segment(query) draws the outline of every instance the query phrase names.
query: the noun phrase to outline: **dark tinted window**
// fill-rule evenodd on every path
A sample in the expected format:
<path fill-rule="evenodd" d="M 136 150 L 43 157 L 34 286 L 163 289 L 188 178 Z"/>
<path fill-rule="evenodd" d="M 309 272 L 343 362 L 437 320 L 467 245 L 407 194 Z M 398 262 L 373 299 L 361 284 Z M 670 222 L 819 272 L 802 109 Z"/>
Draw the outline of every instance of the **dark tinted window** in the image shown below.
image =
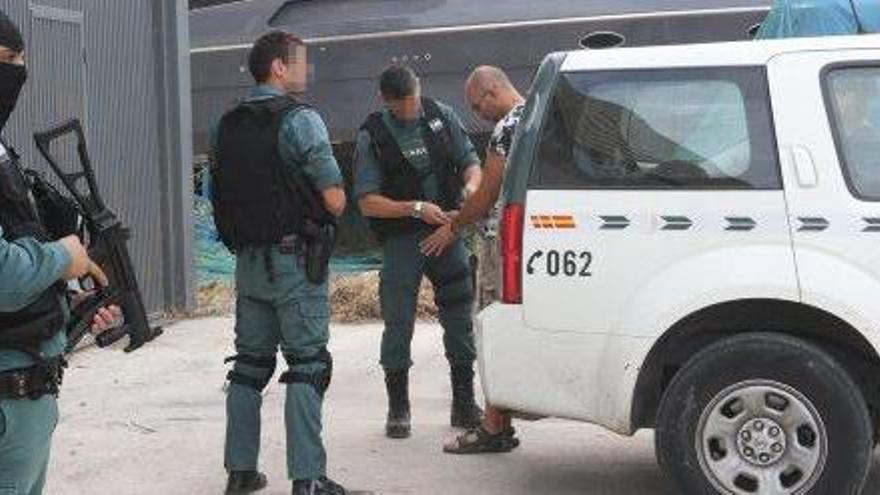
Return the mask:
<path fill-rule="evenodd" d="M 685 188 L 708 189 L 779 189 L 781 184 L 764 71 L 758 68 L 702 69 L 664 71 L 583 72 L 563 74 L 558 82 L 542 134 L 532 185 L 543 188 Z"/>
<path fill-rule="evenodd" d="M 880 68 L 855 67 L 835 69 L 827 75 L 827 87 L 840 156 L 852 193 L 863 199 L 880 200 Z"/>

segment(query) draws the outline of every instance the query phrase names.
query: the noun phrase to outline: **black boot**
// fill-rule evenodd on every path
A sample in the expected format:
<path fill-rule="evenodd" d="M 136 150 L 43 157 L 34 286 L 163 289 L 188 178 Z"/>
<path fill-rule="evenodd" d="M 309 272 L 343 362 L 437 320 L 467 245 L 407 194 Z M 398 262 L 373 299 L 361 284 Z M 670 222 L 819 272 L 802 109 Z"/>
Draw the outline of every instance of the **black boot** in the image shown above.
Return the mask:
<path fill-rule="evenodd" d="M 344 495 L 348 492 L 342 486 L 336 483 L 325 476 L 314 480 L 297 480 L 293 482 L 292 495 Z"/>
<path fill-rule="evenodd" d="M 451 375 L 453 398 L 451 413 L 451 427 L 470 429 L 479 427 L 481 424 L 483 412 L 476 403 L 474 393 L 474 372 L 472 366 L 460 366 L 452 368 Z"/>
<path fill-rule="evenodd" d="M 411 423 L 410 406 L 408 390 L 408 370 L 399 370 L 397 371 L 386 371 L 385 378 L 389 404 L 389 409 L 386 424 L 386 436 L 395 439 L 404 439 L 410 437 L 411 433 Z"/>
<path fill-rule="evenodd" d="M 267 479 L 265 475 L 257 471 L 233 471 L 229 473 L 226 491 L 226 495 L 243 495 L 258 491 L 267 486 Z"/>

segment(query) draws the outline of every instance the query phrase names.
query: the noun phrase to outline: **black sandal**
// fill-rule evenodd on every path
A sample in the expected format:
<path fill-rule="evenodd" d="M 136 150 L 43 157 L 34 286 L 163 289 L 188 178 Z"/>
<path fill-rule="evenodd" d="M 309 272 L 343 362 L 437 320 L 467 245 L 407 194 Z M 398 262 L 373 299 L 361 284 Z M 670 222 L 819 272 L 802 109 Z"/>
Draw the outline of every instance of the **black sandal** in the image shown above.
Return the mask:
<path fill-rule="evenodd" d="M 459 455 L 466 455 L 488 453 L 504 453 L 512 451 L 519 446 L 520 442 L 515 436 L 515 430 L 511 428 L 496 434 L 490 433 L 481 426 L 467 431 L 458 436 L 454 441 L 454 446 L 445 445 L 443 449 L 444 453 Z"/>

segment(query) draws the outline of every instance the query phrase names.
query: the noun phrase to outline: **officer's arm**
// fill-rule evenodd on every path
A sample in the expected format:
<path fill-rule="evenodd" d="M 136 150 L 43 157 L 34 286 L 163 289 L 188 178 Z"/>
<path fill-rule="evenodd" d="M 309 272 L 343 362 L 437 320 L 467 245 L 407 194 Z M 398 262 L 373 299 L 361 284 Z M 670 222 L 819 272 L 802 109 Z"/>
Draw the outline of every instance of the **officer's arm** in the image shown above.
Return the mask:
<path fill-rule="evenodd" d="M 380 166 L 373 150 L 372 142 L 369 135 L 366 131 L 360 131 L 357 137 L 355 159 L 355 195 L 358 199 L 358 205 L 363 215 L 372 218 L 401 218 L 411 216 L 414 208 L 414 202 L 410 201 L 401 202 L 392 200 L 381 194 L 381 171 Z"/>
<path fill-rule="evenodd" d="M 282 156 L 289 156 L 293 158 L 290 162 L 291 166 L 301 164 L 303 172 L 321 194 L 325 209 L 336 217 L 341 216 L 346 206 L 346 199 L 341 172 L 334 156 L 326 127 L 322 119 L 315 111 L 307 109 L 296 113 L 286 121 L 282 129 Z"/>
<path fill-rule="evenodd" d="M 415 207 L 415 201 L 395 201 L 377 193 L 371 193 L 361 196 L 358 203 L 361 211 L 364 216 L 372 218 L 388 219 L 409 217 L 413 214 Z"/>
<path fill-rule="evenodd" d="M 63 277 L 72 262 L 70 254 L 60 243 L 41 243 L 29 238 L 10 243 L 0 237 L 0 288 L 0 311 L 7 312 L 18 311 L 34 301 L 38 296 Z"/>

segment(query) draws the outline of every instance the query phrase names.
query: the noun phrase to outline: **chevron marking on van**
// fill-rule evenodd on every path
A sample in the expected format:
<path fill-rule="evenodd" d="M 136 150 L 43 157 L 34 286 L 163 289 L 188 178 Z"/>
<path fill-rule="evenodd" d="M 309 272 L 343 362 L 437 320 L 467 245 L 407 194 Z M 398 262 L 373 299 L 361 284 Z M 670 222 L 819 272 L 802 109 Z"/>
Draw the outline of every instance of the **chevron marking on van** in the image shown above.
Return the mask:
<path fill-rule="evenodd" d="M 746 217 L 726 217 L 728 224 L 725 230 L 730 231 L 741 231 L 741 232 L 753 230 L 757 224 L 752 218 Z"/>
<path fill-rule="evenodd" d="M 693 225 L 692 220 L 687 217 L 683 216 L 661 216 L 662 220 L 667 223 L 660 230 L 673 231 L 685 231 L 690 229 Z"/>
<path fill-rule="evenodd" d="M 603 230 L 623 230 L 629 227 L 630 223 L 629 219 L 624 216 L 599 216 L 603 223 L 600 229 Z"/>
<path fill-rule="evenodd" d="M 801 226 L 798 229 L 799 232 L 818 232 L 825 231 L 830 226 L 829 221 L 821 217 L 800 217 L 797 219 L 801 222 Z"/>
<path fill-rule="evenodd" d="M 863 230 L 863 232 L 880 232 L 880 218 L 863 218 L 867 225 Z"/>

